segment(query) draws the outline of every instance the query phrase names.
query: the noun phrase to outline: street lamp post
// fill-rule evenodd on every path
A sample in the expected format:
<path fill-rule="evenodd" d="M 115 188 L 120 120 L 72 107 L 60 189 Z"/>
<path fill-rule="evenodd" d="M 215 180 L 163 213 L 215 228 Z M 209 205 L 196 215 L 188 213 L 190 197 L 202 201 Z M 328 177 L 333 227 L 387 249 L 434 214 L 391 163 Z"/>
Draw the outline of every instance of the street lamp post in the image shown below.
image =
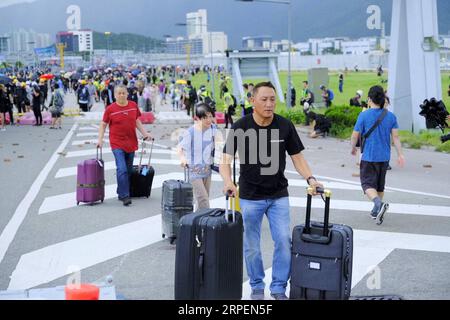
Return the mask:
<path fill-rule="evenodd" d="M 288 48 L 289 52 L 288 53 L 288 78 L 287 83 L 288 81 L 287 88 L 287 103 L 286 101 L 287 108 L 292 108 L 292 87 L 291 89 L 292 83 L 292 69 L 291 71 L 292 52 L 292 0 L 287 1 L 283 0 L 278 0 L 280 1 L 274 0 L 235 0 L 241 2 L 262 2 L 279 4 L 288 5 L 288 43 L 289 41 Z"/>
<path fill-rule="evenodd" d="M 212 37 L 212 33 L 213 32 L 209 31 L 209 49 L 211 57 L 211 72 L 212 84 L 211 82 L 212 88 L 211 90 L 212 98 L 215 102 L 215 83 L 214 66 L 213 47 L 212 42 L 213 38 Z M 191 24 L 194 26 L 210 27 L 210 25 L 208 24 Z M 188 26 L 188 24 L 186 23 L 178 23 L 175 25 L 180 26 Z"/>

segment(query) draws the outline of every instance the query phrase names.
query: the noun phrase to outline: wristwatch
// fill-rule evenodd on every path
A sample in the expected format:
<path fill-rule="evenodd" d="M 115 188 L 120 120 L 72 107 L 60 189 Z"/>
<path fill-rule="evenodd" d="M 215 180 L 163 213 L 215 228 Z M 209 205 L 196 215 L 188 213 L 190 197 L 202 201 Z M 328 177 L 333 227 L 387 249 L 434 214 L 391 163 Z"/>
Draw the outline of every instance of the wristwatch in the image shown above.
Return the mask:
<path fill-rule="evenodd" d="M 317 180 L 314 176 L 310 176 L 307 180 L 308 185 L 310 185 L 310 182 L 309 182 L 311 179 L 317 181 Z"/>

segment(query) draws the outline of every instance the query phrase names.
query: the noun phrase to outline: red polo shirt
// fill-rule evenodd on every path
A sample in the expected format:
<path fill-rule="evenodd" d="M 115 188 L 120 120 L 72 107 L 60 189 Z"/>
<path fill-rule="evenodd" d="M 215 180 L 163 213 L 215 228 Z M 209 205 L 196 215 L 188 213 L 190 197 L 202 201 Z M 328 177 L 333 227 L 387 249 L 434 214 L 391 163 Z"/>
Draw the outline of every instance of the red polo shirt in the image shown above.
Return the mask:
<path fill-rule="evenodd" d="M 112 150 L 120 149 L 128 153 L 135 152 L 138 148 L 138 143 L 136 131 L 136 121 L 141 115 L 141 113 L 135 102 L 129 100 L 127 106 L 119 106 L 116 102 L 107 107 L 103 117 L 103 122 L 109 124 L 110 132 L 110 143 Z"/>

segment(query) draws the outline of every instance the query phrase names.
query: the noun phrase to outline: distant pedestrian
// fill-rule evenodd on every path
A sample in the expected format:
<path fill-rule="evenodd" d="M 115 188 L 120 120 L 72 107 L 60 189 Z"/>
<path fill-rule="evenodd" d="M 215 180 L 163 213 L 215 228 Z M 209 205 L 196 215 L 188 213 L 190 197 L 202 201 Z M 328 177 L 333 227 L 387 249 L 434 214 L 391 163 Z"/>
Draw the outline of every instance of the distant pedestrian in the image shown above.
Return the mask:
<path fill-rule="evenodd" d="M 339 76 L 339 92 L 342 93 L 343 93 L 344 81 L 344 75 L 341 73 Z"/>
<path fill-rule="evenodd" d="M 61 89 L 58 83 L 55 83 L 54 87 L 55 89 L 53 93 L 52 101 L 49 109 L 51 113 L 52 117 L 52 122 L 50 128 L 51 129 L 58 129 L 56 128 L 62 129 L 62 119 L 61 119 L 64 106 L 64 96 L 63 89 Z"/>
<path fill-rule="evenodd" d="M 32 107 L 36 120 L 36 124 L 33 126 L 42 126 L 43 118 L 42 119 L 41 106 L 41 94 L 42 94 L 38 85 L 34 83 L 33 88 L 32 96 L 33 94 L 32 103 Z"/>
<path fill-rule="evenodd" d="M 389 203 L 383 202 L 386 175 L 391 157 L 391 135 L 398 154 L 398 163 L 402 168 L 405 162 L 399 137 L 398 130 L 398 125 L 396 116 L 385 108 L 387 104 L 386 96 L 384 90 L 381 86 L 375 86 L 370 89 L 368 102 L 370 109 L 360 114 L 357 121 L 351 140 L 352 146 L 352 155 L 357 155 L 357 141 L 362 137 L 361 149 L 362 155 L 362 159 L 360 167 L 360 174 L 361 184 L 364 192 L 374 205 L 371 215 L 378 225 L 382 224 L 386 213 L 389 207 Z"/>
<path fill-rule="evenodd" d="M 323 101 L 326 107 L 327 108 L 331 107 L 332 103 L 332 102 L 334 99 L 334 94 L 332 90 L 327 88 L 325 85 L 321 85 L 320 88 L 321 91 L 322 89 L 322 95 Z"/>

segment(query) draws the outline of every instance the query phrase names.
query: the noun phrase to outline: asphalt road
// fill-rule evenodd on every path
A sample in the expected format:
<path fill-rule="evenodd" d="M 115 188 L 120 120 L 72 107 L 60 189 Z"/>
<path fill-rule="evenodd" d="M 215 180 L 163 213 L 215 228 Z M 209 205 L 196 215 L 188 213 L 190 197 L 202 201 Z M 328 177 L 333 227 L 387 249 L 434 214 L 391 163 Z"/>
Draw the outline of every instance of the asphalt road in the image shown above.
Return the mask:
<path fill-rule="evenodd" d="M 21 290 L 65 285 L 74 270 L 81 269 L 81 282 L 102 282 L 112 274 L 117 291 L 127 299 L 144 299 L 148 300 L 173 299 L 175 247 L 161 239 L 160 208 L 162 181 L 172 178 L 182 178 L 183 174 L 175 155 L 169 150 L 175 144 L 171 139 L 173 132 L 187 125 L 179 124 L 160 124 L 147 126 L 157 140 L 153 159 L 156 175 L 151 198 L 135 200 L 130 208 L 124 208 L 115 196 L 115 169 L 106 167 L 107 199 L 104 204 L 92 206 L 76 206 L 74 195 L 76 184 L 76 166 L 78 162 L 95 156 L 95 145 L 84 140 L 96 140 L 98 120 L 82 118 L 65 118 L 63 130 L 50 130 L 46 127 L 10 127 L 0 134 L 0 290 Z M 400 170 L 392 160 L 393 170 L 388 173 L 386 199 L 392 206 L 382 226 L 377 226 L 368 216 L 370 204 L 363 195 L 357 178 L 351 175 L 358 171 L 350 151 L 349 142 L 330 138 L 316 140 L 308 139 L 303 129 L 299 129 L 302 140 L 307 148 L 304 153 L 316 176 L 333 190 L 331 222 L 351 225 L 355 231 L 354 271 L 352 295 L 398 294 L 408 299 L 450 299 L 450 190 L 449 155 L 423 150 L 405 150 L 406 167 Z M 287 176 L 290 181 L 292 227 L 304 222 L 305 183 L 294 171 L 292 163 L 288 159 Z M 266 220 L 263 225 L 262 240 L 263 257 L 269 279 L 273 246 Z M 219 177 L 214 177 L 211 192 L 214 206 L 224 206 L 224 200 L 221 195 L 222 185 Z M 104 152 L 105 163 L 115 161 L 106 144 Z M 315 220 L 321 220 L 322 209 L 315 208 L 312 215 Z M 244 284 L 244 298 L 248 297 L 248 286 Z M 102 112 L 102 105 L 96 105 L 94 111 Z M 248 280 L 244 271 L 244 283 Z"/>

